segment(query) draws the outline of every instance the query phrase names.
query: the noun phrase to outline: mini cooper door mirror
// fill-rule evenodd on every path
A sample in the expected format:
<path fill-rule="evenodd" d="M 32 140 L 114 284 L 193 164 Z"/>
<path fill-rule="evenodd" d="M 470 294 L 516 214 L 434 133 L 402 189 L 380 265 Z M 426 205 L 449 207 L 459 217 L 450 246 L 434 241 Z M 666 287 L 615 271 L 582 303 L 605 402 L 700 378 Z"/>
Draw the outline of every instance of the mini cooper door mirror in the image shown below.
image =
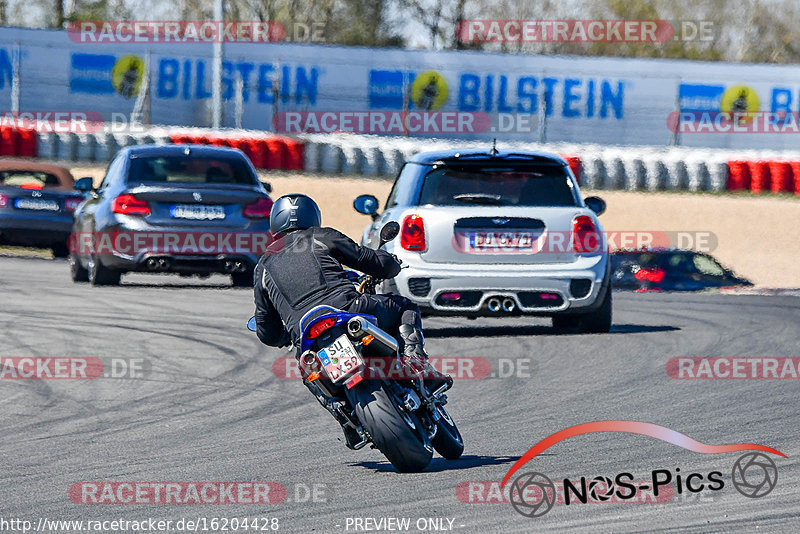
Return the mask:
<path fill-rule="evenodd" d="M 372 195 L 361 195 L 354 200 L 353 205 L 354 209 L 359 213 L 372 216 L 375 220 L 377 213 L 379 207 L 379 203 L 376 197 Z"/>
<path fill-rule="evenodd" d="M 584 201 L 587 207 L 598 215 L 598 216 L 605 212 L 606 208 L 606 202 L 602 198 L 595 196 L 591 196 L 584 199 Z"/>

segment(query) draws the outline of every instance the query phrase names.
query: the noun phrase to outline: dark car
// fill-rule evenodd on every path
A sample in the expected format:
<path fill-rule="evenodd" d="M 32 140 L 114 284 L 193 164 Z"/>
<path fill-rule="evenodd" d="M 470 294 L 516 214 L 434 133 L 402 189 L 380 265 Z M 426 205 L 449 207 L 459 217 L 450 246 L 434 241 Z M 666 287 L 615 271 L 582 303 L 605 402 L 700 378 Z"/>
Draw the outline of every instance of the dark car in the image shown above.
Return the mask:
<path fill-rule="evenodd" d="M 76 212 L 70 247 L 71 278 L 78 283 L 88 281 L 95 285 L 117 285 L 124 272 L 165 272 L 205 276 L 214 273 L 229 273 L 235 286 L 252 287 L 254 268 L 269 239 L 269 215 L 272 205 L 267 185 L 261 183 L 251 162 L 241 151 L 232 148 L 195 145 L 151 145 L 124 148 L 112 161 L 100 186 L 90 192 L 90 197 Z"/>
<path fill-rule="evenodd" d="M 713 288 L 754 285 L 749 281 L 736 275 L 708 254 L 698 252 L 681 250 L 651 250 L 646 251 L 617 251 L 611 255 L 611 284 L 614 289 L 645 291 L 696 291 Z"/>
<path fill-rule="evenodd" d="M 25 160 L 4 159 L 0 161 L 0 244 L 51 248 L 55 257 L 65 257 L 69 254 L 67 244 L 73 221 L 73 212 L 84 199 L 82 193 L 74 188 L 75 184 L 70 171 L 64 167 Z"/>

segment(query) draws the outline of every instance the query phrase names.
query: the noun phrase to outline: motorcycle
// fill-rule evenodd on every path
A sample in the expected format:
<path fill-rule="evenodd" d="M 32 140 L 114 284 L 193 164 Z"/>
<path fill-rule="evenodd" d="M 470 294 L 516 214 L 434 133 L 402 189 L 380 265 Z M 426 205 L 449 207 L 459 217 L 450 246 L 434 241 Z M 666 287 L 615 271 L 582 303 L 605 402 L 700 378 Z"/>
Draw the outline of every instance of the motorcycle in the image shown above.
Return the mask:
<path fill-rule="evenodd" d="M 458 459 L 464 451 L 463 440 L 456 425 L 444 406 L 448 402 L 445 392 L 452 387 L 453 381 L 449 376 L 434 388 L 430 384 L 431 368 L 429 364 L 402 363 L 397 340 L 379 327 L 374 316 L 347 312 L 328 306 L 318 306 L 306 313 L 300 321 L 302 335 L 298 365 L 304 384 L 310 389 L 322 406 L 326 408 L 354 438 L 346 443 L 350 449 L 357 450 L 369 444 L 377 448 L 399 472 L 419 472 L 428 467 L 435 449 L 445 459 Z M 374 294 L 383 281 L 354 271 L 346 272 L 361 293 Z M 396 222 L 389 222 L 381 229 L 378 249 L 396 237 L 400 228 Z M 255 318 L 251 318 L 247 328 L 256 331 Z"/>

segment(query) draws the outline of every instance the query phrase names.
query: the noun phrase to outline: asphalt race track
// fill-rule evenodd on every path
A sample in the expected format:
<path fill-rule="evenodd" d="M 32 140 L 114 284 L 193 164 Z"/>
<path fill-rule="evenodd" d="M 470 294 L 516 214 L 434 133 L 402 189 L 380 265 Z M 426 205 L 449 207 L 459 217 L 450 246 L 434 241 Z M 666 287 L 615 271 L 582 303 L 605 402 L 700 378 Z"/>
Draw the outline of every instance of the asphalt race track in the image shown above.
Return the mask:
<path fill-rule="evenodd" d="M 136 378 L 99 378 L 92 380 L 0 380 L 0 517 L 30 519 L 82 519 L 279 518 L 281 532 L 374 532 L 377 524 L 353 519 L 410 518 L 411 533 L 430 518 L 444 518 L 442 526 L 460 532 L 611 531 L 793 532 L 800 530 L 800 420 L 798 380 L 675 380 L 664 371 L 668 358 L 692 356 L 747 356 L 800 357 L 800 299 L 794 297 L 703 294 L 615 294 L 615 328 L 609 335 L 556 334 L 547 320 L 491 320 L 425 319 L 428 350 L 434 356 L 482 357 L 492 362 L 493 373 L 511 370 L 511 378 L 458 379 L 447 405 L 466 439 L 465 457 L 452 463 L 437 457 L 425 473 L 398 475 L 376 450 L 350 451 L 342 445 L 338 426 L 298 381 L 275 377 L 271 363 L 286 352 L 263 347 L 245 325 L 253 310 L 251 291 L 230 289 L 226 277 L 200 281 L 172 276 L 127 275 L 119 288 L 95 288 L 70 282 L 66 261 L 0 257 L 0 323 L 3 357 L 82 357 L 143 359 L 143 370 Z M 675 494 L 667 502 L 556 504 L 545 516 L 524 518 L 508 503 L 470 503 L 469 481 L 500 481 L 514 462 L 539 440 L 570 426 L 598 420 L 633 420 L 659 424 L 707 444 L 757 443 L 781 450 L 788 458 L 771 455 L 778 467 L 778 485 L 764 498 L 747 498 L 731 485 L 731 469 L 741 453 L 699 454 L 651 437 L 620 433 L 586 434 L 556 444 L 522 468 L 559 480 L 631 472 L 636 480 L 649 480 L 651 471 L 664 468 L 674 474 L 723 472 L 722 490 Z M 72 484 L 89 481 L 275 481 L 287 488 L 287 499 L 279 504 L 169 505 L 75 504 L 68 495 Z"/>

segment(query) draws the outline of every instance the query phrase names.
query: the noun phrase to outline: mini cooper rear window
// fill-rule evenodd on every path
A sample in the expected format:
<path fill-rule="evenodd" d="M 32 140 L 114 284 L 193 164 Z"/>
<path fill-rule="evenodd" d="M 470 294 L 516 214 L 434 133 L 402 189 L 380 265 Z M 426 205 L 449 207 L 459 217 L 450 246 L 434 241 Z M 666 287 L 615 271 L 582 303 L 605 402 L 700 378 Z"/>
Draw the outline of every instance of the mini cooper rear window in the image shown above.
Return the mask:
<path fill-rule="evenodd" d="M 181 183 L 204 184 L 230 184 L 251 185 L 256 183 L 247 165 L 241 160 L 230 158 L 207 158 L 195 156 L 180 156 L 136 157 L 131 160 L 128 182 L 141 183 Z"/>
<path fill-rule="evenodd" d="M 470 167 L 445 167 L 433 170 L 426 175 L 421 191 L 419 204 L 458 206 L 471 205 L 525 206 L 577 206 L 572 183 L 564 169 L 560 166 L 524 167 Z"/>

